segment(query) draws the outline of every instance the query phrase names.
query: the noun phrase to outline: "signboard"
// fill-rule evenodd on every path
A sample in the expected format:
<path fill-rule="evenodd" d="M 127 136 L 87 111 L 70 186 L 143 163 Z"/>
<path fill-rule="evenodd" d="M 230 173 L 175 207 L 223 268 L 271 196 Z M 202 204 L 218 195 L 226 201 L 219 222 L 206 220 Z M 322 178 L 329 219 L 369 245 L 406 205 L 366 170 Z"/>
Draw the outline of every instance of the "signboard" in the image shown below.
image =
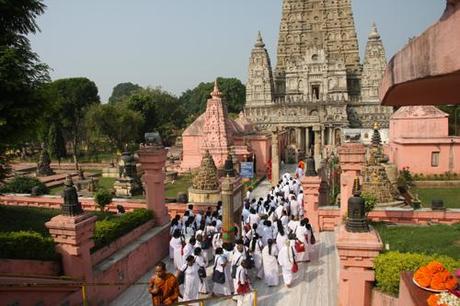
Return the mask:
<path fill-rule="evenodd" d="M 240 175 L 243 178 L 247 178 L 252 179 L 254 176 L 254 166 L 253 162 L 241 162 Z"/>

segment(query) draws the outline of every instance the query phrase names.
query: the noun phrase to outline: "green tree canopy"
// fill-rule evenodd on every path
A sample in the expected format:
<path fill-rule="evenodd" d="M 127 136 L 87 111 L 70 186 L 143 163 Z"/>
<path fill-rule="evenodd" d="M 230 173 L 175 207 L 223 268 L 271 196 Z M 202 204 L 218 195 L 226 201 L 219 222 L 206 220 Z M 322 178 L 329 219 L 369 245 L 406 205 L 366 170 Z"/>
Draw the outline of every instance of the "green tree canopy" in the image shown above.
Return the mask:
<path fill-rule="evenodd" d="M 32 51 L 27 35 L 35 33 L 39 30 L 35 18 L 43 13 L 46 7 L 40 0 L 1 0 L 0 5 L 0 23 L 1 27 L 0 34 L 0 181 L 4 177 L 6 166 L 5 152 L 7 148 L 24 142 L 25 138 L 33 134 L 34 128 L 47 105 L 45 100 L 41 96 L 38 89 L 49 80 L 48 67 L 44 64 L 40 63 L 38 55 Z"/>
<path fill-rule="evenodd" d="M 53 112 L 55 116 L 54 120 L 59 120 L 62 126 L 66 140 L 72 142 L 72 152 L 76 168 L 78 168 L 78 163 L 79 147 L 84 131 L 84 119 L 87 109 L 93 104 L 99 104 L 100 100 L 98 94 L 98 90 L 94 82 L 86 78 L 77 78 L 59 79 L 49 84 L 46 89 L 47 98 L 53 100 Z"/>
<path fill-rule="evenodd" d="M 127 107 L 127 103 L 119 103 L 115 104 L 95 104 L 91 106 L 86 114 L 85 122 L 88 133 L 96 133 L 106 138 L 110 143 L 113 150 L 123 151 L 125 145 L 130 144 L 137 141 L 144 124 L 144 119 L 142 113 L 132 110 Z"/>
<path fill-rule="evenodd" d="M 139 91 L 129 97 L 126 101 L 129 108 L 142 114 L 144 119 L 144 125 L 138 140 L 142 142 L 143 134 L 147 132 L 158 131 L 162 137 L 166 145 L 171 145 L 175 137 L 179 134 L 179 130 L 184 127 L 184 111 L 179 101 L 176 97 L 160 88 L 148 88 Z"/>
<path fill-rule="evenodd" d="M 127 83 L 120 83 L 116 85 L 113 89 L 111 97 L 109 99 L 109 103 L 115 103 L 121 101 L 135 93 L 135 92 L 140 90 L 143 89 L 142 87 L 137 84 L 134 84 L 130 82 L 125 82 Z"/>
<path fill-rule="evenodd" d="M 217 80 L 220 91 L 221 91 L 229 113 L 238 113 L 242 111 L 245 103 L 246 93 L 246 88 L 241 82 L 241 81 L 235 78 L 218 78 Z M 187 116 L 195 117 L 205 111 L 207 99 L 209 99 L 214 86 L 214 82 L 208 82 L 206 83 L 201 83 L 193 89 L 190 89 L 184 92 L 180 98 L 180 101 L 187 112 Z"/>

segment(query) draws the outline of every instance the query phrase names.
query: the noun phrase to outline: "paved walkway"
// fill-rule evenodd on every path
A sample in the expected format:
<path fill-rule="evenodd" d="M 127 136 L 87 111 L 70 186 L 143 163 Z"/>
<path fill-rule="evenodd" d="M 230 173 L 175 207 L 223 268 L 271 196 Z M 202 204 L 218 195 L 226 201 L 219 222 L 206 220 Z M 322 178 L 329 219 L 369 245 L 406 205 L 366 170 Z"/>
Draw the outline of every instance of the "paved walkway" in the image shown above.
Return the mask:
<path fill-rule="evenodd" d="M 258 306 L 294 306 L 298 305 L 321 306 L 337 306 L 337 297 L 339 262 L 335 242 L 335 232 L 323 232 L 319 234 L 318 241 L 311 256 L 311 263 L 301 263 L 292 288 L 286 288 L 282 282 L 282 276 L 280 272 L 280 285 L 277 287 L 268 287 L 261 281 L 256 281 L 254 285 L 258 293 Z M 117 298 L 110 306 L 144 306 L 151 305 L 151 299 L 144 284 L 130 287 Z M 269 180 L 265 180 L 253 191 L 253 198 L 264 197 L 271 187 Z M 205 305 L 228 306 L 235 306 L 237 303 L 231 300 L 215 302 L 208 303 Z M 151 276 L 153 271 L 150 271 L 142 277 L 138 282 L 148 282 Z M 295 165 L 289 165 L 281 170 L 281 175 L 287 171 L 291 172 L 295 171 Z M 168 271 L 173 271 L 173 265 L 171 260 L 165 259 Z M 208 275 L 212 275 L 212 266 L 207 269 Z"/>
<path fill-rule="evenodd" d="M 293 306 L 298 305 L 321 306 L 333 306 L 337 305 L 336 300 L 337 296 L 339 263 L 335 245 L 335 232 L 322 232 L 319 236 L 319 240 L 312 255 L 312 261 L 309 263 L 301 263 L 299 266 L 299 271 L 296 275 L 293 287 L 289 288 L 285 287 L 282 283 L 282 277 L 280 272 L 280 285 L 277 287 L 268 287 L 261 281 L 254 282 L 258 293 L 258 306 Z M 114 306 L 144 306 L 151 305 L 151 299 L 144 284 L 137 286 L 132 286 L 119 296 L 111 305 Z M 230 306 L 237 305 L 234 301 L 229 300 L 218 302 L 205 304 L 207 305 Z M 147 282 L 152 275 L 152 271 L 150 271 L 142 277 L 138 282 Z M 172 262 L 168 259 L 164 259 L 167 264 L 168 271 L 172 271 Z M 212 265 L 208 269 L 208 275 L 211 275 Z"/>

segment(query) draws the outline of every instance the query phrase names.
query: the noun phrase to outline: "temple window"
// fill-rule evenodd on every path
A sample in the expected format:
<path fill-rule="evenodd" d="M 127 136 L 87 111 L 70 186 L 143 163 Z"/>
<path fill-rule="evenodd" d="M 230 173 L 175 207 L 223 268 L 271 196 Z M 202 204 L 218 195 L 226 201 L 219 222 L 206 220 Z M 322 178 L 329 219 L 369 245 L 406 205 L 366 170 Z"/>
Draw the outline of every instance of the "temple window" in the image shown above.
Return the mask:
<path fill-rule="evenodd" d="M 313 99 L 315 100 L 319 100 L 320 96 L 320 85 L 312 85 L 312 91 L 311 89 Z"/>
<path fill-rule="evenodd" d="M 431 166 L 434 167 L 438 167 L 439 165 L 439 160 L 440 152 L 432 152 L 431 157 Z"/>

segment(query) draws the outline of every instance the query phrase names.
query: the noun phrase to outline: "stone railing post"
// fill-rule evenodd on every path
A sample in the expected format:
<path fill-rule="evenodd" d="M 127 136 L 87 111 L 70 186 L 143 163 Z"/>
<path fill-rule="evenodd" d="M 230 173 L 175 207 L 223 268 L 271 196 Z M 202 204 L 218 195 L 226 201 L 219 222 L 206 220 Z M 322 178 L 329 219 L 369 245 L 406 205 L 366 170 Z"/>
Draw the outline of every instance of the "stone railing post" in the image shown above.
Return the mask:
<path fill-rule="evenodd" d="M 155 145 L 149 146 L 147 145 L 142 147 L 138 152 L 140 162 L 144 173 L 143 177 L 145 184 L 145 189 L 147 208 L 154 212 L 155 218 L 157 225 L 162 225 L 168 222 L 169 220 L 167 209 L 165 202 L 165 188 L 164 183 L 166 175 L 164 169 L 166 161 L 166 151 L 163 146 Z"/>
<path fill-rule="evenodd" d="M 227 243 L 232 243 L 234 240 L 234 233 L 229 230 L 234 226 L 234 216 L 233 193 L 233 186 L 234 188 L 233 179 L 235 178 L 229 177 L 225 177 L 222 183 L 222 192 L 223 220 L 223 241 Z"/>
<path fill-rule="evenodd" d="M 339 225 L 337 240 L 337 248 L 340 262 L 339 283 L 339 306 L 367 306 L 371 304 L 371 297 L 373 285 L 375 278 L 375 274 L 373 266 L 373 260 L 383 248 L 382 242 L 376 231 L 371 228 L 371 232 L 357 233 L 348 232 L 344 224 Z"/>
<path fill-rule="evenodd" d="M 87 282 L 93 282 L 93 274 L 90 250 L 94 245 L 92 238 L 93 236 L 95 224 L 97 218 L 88 214 L 84 214 L 76 216 L 57 215 L 45 224 L 56 244 L 56 251 L 62 255 L 62 259 L 63 273 L 67 276 Z M 88 287 L 88 294 L 90 298 L 94 290 Z"/>
<path fill-rule="evenodd" d="M 271 142 L 272 148 L 271 157 L 272 185 L 275 186 L 277 185 L 280 179 L 280 165 L 279 144 L 279 137 L 277 128 L 276 128 L 272 130 L 272 137 Z"/>
<path fill-rule="evenodd" d="M 347 215 L 348 203 L 348 199 L 352 196 L 353 184 L 355 177 L 360 176 L 363 166 L 364 166 L 366 150 L 364 145 L 356 143 L 349 143 L 345 144 L 338 148 L 338 152 L 340 161 L 341 172 L 342 171 L 340 179 L 341 186 L 340 191 L 340 221 Z"/>
<path fill-rule="evenodd" d="M 319 196 L 320 192 L 321 178 L 317 176 L 304 176 L 301 180 L 304 196 L 304 206 L 305 216 L 309 219 L 311 226 L 312 224 L 313 229 L 319 232 L 321 230 L 319 220 Z"/>

